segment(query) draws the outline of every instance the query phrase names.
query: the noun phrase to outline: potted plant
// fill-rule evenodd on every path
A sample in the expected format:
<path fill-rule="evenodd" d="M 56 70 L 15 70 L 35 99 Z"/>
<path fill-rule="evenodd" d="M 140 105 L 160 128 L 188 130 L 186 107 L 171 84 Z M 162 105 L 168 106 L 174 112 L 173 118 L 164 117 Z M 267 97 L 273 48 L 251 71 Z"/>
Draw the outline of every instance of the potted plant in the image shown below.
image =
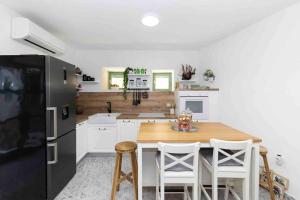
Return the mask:
<path fill-rule="evenodd" d="M 215 76 L 212 70 L 208 69 L 207 69 L 203 75 L 205 81 L 213 82 L 215 80 Z"/>
<path fill-rule="evenodd" d="M 191 65 L 182 65 L 182 80 L 189 80 L 191 79 L 193 75 L 195 75 L 196 68 L 191 67 Z"/>
<path fill-rule="evenodd" d="M 124 86 L 123 91 L 123 95 L 124 99 L 127 99 L 127 93 L 128 79 L 128 75 L 130 71 L 133 71 L 133 69 L 129 67 L 127 67 L 124 72 L 123 75 L 123 84 Z"/>

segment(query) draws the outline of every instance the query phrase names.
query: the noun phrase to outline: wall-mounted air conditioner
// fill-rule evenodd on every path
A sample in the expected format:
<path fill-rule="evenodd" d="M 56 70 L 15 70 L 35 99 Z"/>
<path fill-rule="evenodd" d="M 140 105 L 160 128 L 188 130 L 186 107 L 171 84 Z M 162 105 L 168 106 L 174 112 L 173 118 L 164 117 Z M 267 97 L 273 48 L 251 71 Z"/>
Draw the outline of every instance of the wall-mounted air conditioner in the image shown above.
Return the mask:
<path fill-rule="evenodd" d="M 29 19 L 21 17 L 17 17 L 12 19 L 12 38 L 18 40 L 24 40 L 36 46 L 54 54 L 62 54 L 64 51 L 64 43 L 55 37 L 44 29 L 30 21 Z"/>

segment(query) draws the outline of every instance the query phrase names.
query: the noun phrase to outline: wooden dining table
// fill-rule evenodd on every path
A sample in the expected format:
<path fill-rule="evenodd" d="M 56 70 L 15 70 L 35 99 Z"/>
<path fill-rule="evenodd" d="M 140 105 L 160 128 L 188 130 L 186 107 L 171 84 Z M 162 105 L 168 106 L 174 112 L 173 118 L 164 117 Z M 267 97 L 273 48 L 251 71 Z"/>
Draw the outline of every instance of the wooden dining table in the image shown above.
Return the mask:
<path fill-rule="evenodd" d="M 259 138 L 243 132 L 221 123 L 215 122 L 198 122 L 193 124 L 195 131 L 191 132 L 179 132 L 172 129 L 175 124 L 169 123 L 142 123 L 140 127 L 139 133 L 137 138 L 138 146 L 138 199 L 142 200 L 143 194 L 143 176 L 146 176 L 143 173 L 143 163 L 146 159 L 143 160 L 143 152 L 144 152 L 150 149 L 155 150 L 158 146 L 158 142 L 173 143 L 187 143 L 200 142 L 202 148 L 211 147 L 210 142 L 211 139 L 217 139 L 231 141 L 235 141 L 252 140 L 253 144 L 251 160 L 251 193 L 250 200 L 259 200 L 259 144 L 263 141 Z"/>

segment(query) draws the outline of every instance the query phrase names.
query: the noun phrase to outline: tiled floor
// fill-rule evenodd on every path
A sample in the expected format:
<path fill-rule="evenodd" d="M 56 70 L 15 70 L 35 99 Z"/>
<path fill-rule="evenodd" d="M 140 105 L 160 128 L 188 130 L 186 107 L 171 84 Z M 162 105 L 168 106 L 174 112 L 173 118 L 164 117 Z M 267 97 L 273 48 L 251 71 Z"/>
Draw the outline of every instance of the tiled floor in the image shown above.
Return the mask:
<path fill-rule="evenodd" d="M 113 174 L 114 164 L 114 157 L 94 157 L 89 156 L 84 158 L 77 167 L 77 172 L 75 176 L 58 196 L 55 200 L 109 200 L 111 191 L 111 182 Z M 123 182 L 117 195 L 117 200 L 133 200 L 133 196 L 132 187 L 129 183 Z M 144 200 L 155 200 L 155 195 L 154 188 L 144 188 Z M 261 189 L 260 194 L 260 200 L 269 200 L 268 194 L 265 190 Z M 182 196 L 178 195 L 174 196 L 170 195 L 166 195 L 166 200 L 181 200 Z M 131 165 L 125 157 L 123 167 L 124 171 L 129 170 Z"/>

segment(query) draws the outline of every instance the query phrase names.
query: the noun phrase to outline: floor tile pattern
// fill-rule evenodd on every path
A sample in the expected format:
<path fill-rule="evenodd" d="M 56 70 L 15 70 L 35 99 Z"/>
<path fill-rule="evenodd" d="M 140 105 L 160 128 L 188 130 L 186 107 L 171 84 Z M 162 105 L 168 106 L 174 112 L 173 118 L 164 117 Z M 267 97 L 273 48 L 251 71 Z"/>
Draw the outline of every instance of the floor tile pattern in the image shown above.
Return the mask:
<path fill-rule="evenodd" d="M 54 200 L 110 200 L 111 189 L 114 165 L 114 156 L 87 156 L 78 164 L 77 169 L 77 173 L 69 183 L 63 190 Z M 117 200 L 133 200 L 133 192 L 131 184 L 123 182 L 117 195 Z M 143 200 L 155 200 L 155 192 L 154 188 L 145 188 L 144 193 Z M 168 194 L 166 196 L 166 200 L 183 200 L 182 196 L 179 194 Z M 125 172 L 130 170 L 130 163 L 128 157 L 125 157 L 123 163 L 122 167 Z M 260 200 L 268 200 L 270 199 L 268 194 L 265 190 L 261 189 L 260 192 Z M 218 199 L 223 199 L 221 196 L 223 196 L 220 191 L 220 198 Z"/>

